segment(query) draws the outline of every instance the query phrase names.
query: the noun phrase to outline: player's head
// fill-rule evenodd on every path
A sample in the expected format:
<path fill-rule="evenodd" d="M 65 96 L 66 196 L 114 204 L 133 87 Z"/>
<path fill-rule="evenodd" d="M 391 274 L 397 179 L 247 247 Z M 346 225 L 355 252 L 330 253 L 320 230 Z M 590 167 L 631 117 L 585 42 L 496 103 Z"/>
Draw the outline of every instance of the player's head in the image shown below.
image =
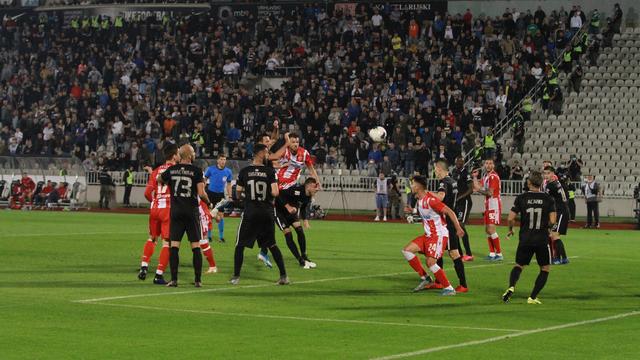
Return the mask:
<path fill-rule="evenodd" d="M 193 147 L 189 144 L 183 144 L 178 150 L 178 155 L 181 161 L 190 163 L 195 160 L 195 151 Z"/>
<path fill-rule="evenodd" d="M 269 146 L 271 145 L 271 138 L 270 134 L 266 133 L 263 133 L 259 135 L 257 139 L 257 143 Z"/>
<path fill-rule="evenodd" d="M 447 176 L 448 174 L 449 169 L 448 164 L 446 161 L 441 159 L 442 160 L 438 160 L 435 164 L 434 170 L 435 172 L 436 178 L 441 179 Z"/>
<path fill-rule="evenodd" d="M 552 165 L 552 161 L 548 160 L 545 160 L 541 163 L 543 164 L 542 169 L 545 170 L 546 170 L 547 167 L 551 167 Z"/>
<path fill-rule="evenodd" d="M 417 193 L 421 191 L 425 191 L 427 188 L 427 183 L 426 178 L 420 175 L 416 175 L 418 176 L 414 176 L 411 180 L 411 189 L 413 193 Z"/>
<path fill-rule="evenodd" d="M 462 169 L 464 165 L 464 158 L 462 156 L 458 156 L 455 161 L 455 165 L 458 169 Z"/>
<path fill-rule="evenodd" d="M 531 190 L 535 190 L 539 189 L 542 185 L 543 181 L 543 177 L 541 172 L 535 170 L 530 173 L 530 174 L 527 180 L 528 185 Z"/>
<path fill-rule="evenodd" d="M 484 165 L 485 171 L 489 172 L 494 171 L 495 167 L 495 163 L 493 158 L 488 158 L 484 160 Z"/>
<path fill-rule="evenodd" d="M 313 197 L 319 190 L 319 188 L 318 183 L 316 179 L 312 177 L 310 177 L 306 179 L 304 183 L 305 191 L 308 196 Z"/>
<path fill-rule="evenodd" d="M 168 143 L 166 143 L 163 149 L 163 154 L 166 162 L 175 162 L 177 161 L 176 157 L 177 159 L 178 148 L 176 144 Z"/>
<path fill-rule="evenodd" d="M 24 179 L 28 178 L 28 174 L 26 172 L 22 172 L 22 178 Z"/>
<path fill-rule="evenodd" d="M 297 151 L 297 150 L 299 147 L 300 139 L 298 134 L 290 134 L 289 136 L 290 146 L 289 144 L 289 149 L 292 151 Z"/>
<path fill-rule="evenodd" d="M 545 166 L 543 171 L 544 179 L 548 181 L 552 181 L 555 174 L 555 170 L 552 166 L 548 165 L 549 166 Z"/>
<path fill-rule="evenodd" d="M 225 154 L 224 153 L 220 153 L 217 158 L 217 164 L 218 168 L 223 169 L 225 168 L 226 162 L 227 159 Z"/>
<path fill-rule="evenodd" d="M 263 144 L 259 143 L 261 144 L 256 144 L 253 151 L 254 151 L 254 159 L 258 161 L 260 163 L 264 163 L 267 161 L 268 157 L 268 153 L 269 153 L 267 145 Z"/>

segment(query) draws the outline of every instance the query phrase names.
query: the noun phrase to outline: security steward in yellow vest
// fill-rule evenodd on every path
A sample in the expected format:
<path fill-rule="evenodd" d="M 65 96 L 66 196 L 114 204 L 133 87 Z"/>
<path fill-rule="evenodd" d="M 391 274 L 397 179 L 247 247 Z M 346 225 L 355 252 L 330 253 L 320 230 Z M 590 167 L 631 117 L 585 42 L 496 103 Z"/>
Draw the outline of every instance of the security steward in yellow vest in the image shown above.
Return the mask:
<path fill-rule="evenodd" d="M 124 206 L 129 207 L 130 205 L 130 198 L 132 187 L 133 187 L 134 179 L 133 167 L 131 165 L 125 172 L 123 176 L 124 183 L 125 189 L 124 193 L 123 204 Z"/>

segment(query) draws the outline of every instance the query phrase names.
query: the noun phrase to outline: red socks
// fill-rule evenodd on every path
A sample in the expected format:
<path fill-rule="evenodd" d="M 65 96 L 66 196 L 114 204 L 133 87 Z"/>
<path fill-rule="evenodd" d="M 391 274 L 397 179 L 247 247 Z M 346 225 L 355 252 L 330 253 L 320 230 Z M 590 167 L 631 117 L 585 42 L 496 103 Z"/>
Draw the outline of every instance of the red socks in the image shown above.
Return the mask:
<path fill-rule="evenodd" d="M 492 237 L 487 237 L 487 239 L 489 247 L 489 252 L 491 253 L 495 253 L 495 248 L 493 243 L 493 239 L 490 238 Z"/>
<path fill-rule="evenodd" d="M 206 257 L 209 264 L 209 267 L 215 267 L 216 265 L 213 255 L 213 251 L 208 242 L 207 244 L 200 244 L 201 250 L 202 248 L 203 253 Z"/>
<path fill-rule="evenodd" d="M 162 274 L 163 274 L 168 264 L 170 255 L 169 246 L 163 246 L 160 253 L 158 262 L 157 273 Z"/>
<path fill-rule="evenodd" d="M 422 276 L 426 276 L 426 272 L 423 267 L 420 261 L 417 256 L 415 256 L 410 260 L 408 260 L 409 265 L 422 277 Z"/>
<path fill-rule="evenodd" d="M 440 268 L 437 272 L 434 273 L 435 278 L 436 278 L 438 283 L 442 284 L 443 287 L 446 288 L 450 286 L 450 282 L 449 282 L 443 269 Z"/>
<path fill-rule="evenodd" d="M 494 238 L 491 237 L 493 236 L 488 236 L 487 239 L 489 247 L 489 252 L 491 253 L 495 253 L 500 254 L 501 252 L 500 240 L 496 233 Z"/>
<path fill-rule="evenodd" d="M 496 239 L 492 239 L 493 243 L 494 246 L 497 254 L 500 254 L 501 252 L 500 240 L 499 237 L 494 238 Z"/>
<path fill-rule="evenodd" d="M 143 264 L 143 266 L 148 266 L 148 263 L 152 257 L 154 253 L 156 244 L 155 243 L 155 242 L 150 239 L 148 239 L 144 246 L 142 258 L 141 260 Z"/>

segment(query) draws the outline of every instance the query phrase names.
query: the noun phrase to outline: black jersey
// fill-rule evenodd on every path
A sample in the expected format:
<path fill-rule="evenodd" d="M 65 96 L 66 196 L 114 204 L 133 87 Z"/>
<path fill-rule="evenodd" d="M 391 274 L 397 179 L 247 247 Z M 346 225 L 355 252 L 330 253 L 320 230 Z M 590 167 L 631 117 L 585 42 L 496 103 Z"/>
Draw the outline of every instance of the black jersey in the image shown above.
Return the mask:
<path fill-rule="evenodd" d="M 177 164 L 168 168 L 162 173 L 161 177 L 163 181 L 170 188 L 171 204 L 171 212 L 189 212 L 198 209 L 199 204 L 198 191 L 198 184 L 204 182 L 202 169 L 191 164 Z"/>
<path fill-rule="evenodd" d="M 274 169 L 268 167 L 263 165 L 252 165 L 242 168 L 238 176 L 237 185 L 242 187 L 245 195 L 244 202 L 244 209 L 248 212 L 267 209 L 273 212 L 273 197 L 271 193 L 271 185 L 277 182 Z"/>
<path fill-rule="evenodd" d="M 553 180 L 555 181 L 547 182 L 545 190 L 555 201 L 555 206 L 556 212 L 561 213 L 569 213 L 567 192 L 565 190 L 563 186 L 558 180 Z"/>
<path fill-rule="evenodd" d="M 300 209 L 300 217 L 303 219 L 307 219 L 307 208 L 311 201 L 311 197 L 306 195 L 305 186 L 301 184 L 298 184 L 286 189 L 280 191 L 279 195 L 276 200 L 276 206 L 277 210 L 286 212 L 286 208 L 285 205 L 289 205 Z"/>
<path fill-rule="evenodd" d="M 535 192 L 529 191 L 517 196 L 511 211 L 520 214 L 520 224 L 519 239 L 521 243 L 528 245 L 537 245 L 544 244 L 548 241 L 550 224 L 549 221 L 549 214 L 556 211 L 554 201 L 548 194 L 541 192 Z"/>
<path fill-rule="evenodd" d="M 445 194 L 443 201 L 444 204 L 451 209 L 455 209 L 455 204 L 457 200 L 458 191 L 457 182 L 450 176 L 445 176 L 439 183 L 437 192 L 444 192 Z"/>
<path fill-rule="evenodd" d="M 459 169 L 456 166 L 451 172 L 451 177 L 456 181 L 458 193 L 461 194 L 466 193 L 469 189 L 470 184 L 472 184 L 473 180 L 471 176 L 466 167 Z M 458 197 L 458 200 L 461 200 L 463 198 Z M 464 197 L 470 197 L 470 194 Z"/>

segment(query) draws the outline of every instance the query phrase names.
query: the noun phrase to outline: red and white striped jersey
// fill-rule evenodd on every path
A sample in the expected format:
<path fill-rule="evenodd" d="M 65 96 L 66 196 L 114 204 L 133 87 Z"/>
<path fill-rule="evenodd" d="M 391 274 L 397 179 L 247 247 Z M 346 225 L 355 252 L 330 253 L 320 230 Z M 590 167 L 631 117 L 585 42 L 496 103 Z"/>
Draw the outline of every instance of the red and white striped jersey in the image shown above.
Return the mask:
<path fill-rule="evenodd" d="M 427 237 L 437 236 L 440 237 L 447 237 L 449 236 L 443 211 L 445 207 L 444 203 L 441 201 L 431 193 L 429 191 L 422 199 L 418 200 L 417 208 L 422 220 L 425 233 Z"/>
<path fill-rule="evenodd" d="M 168 168 L 174 165 L 173 163 L 166 163 L 161 165 L 152 171 L 145 189 L 145 196 L 147 200 L 151 202 L 151 209 L 170 209 L 170 190 L 167 184 L 161 185 L 157 183 L 157 176 L 161 174 Z"/>
<path fill-rule="evenodd" d="M 501 185 L 501 181 L 498 174 L 494 171 L 487 173 L 483 178 L 483 187 L 490 190 L 490 195 L 486 195 L 487 199 L 491 198 L 495 198 L 500 199 Z"/>
<path fill-rule="evenodd" d="M 208 231 L 212 228 L 212 217 L 210 211 L 208 207 L 204 201 L 200 200 L 199 203 L 199 211 L 201 228 L 201 232 L 203 236 L 203 240 L 207 238 Z"/>
<path fill-rule="evenodd" d="M 278 186 L 280 190 L 286 189 L 296 184 L 301 172 L 302 168 L 306 167 L 309 168 L 313 167 L 313 161 L 308 151 L 301 147 L 298 148 L 294 155 L 288 147 L 279 161 L 281 167 L 277 174 L 278 182 Z"/>

